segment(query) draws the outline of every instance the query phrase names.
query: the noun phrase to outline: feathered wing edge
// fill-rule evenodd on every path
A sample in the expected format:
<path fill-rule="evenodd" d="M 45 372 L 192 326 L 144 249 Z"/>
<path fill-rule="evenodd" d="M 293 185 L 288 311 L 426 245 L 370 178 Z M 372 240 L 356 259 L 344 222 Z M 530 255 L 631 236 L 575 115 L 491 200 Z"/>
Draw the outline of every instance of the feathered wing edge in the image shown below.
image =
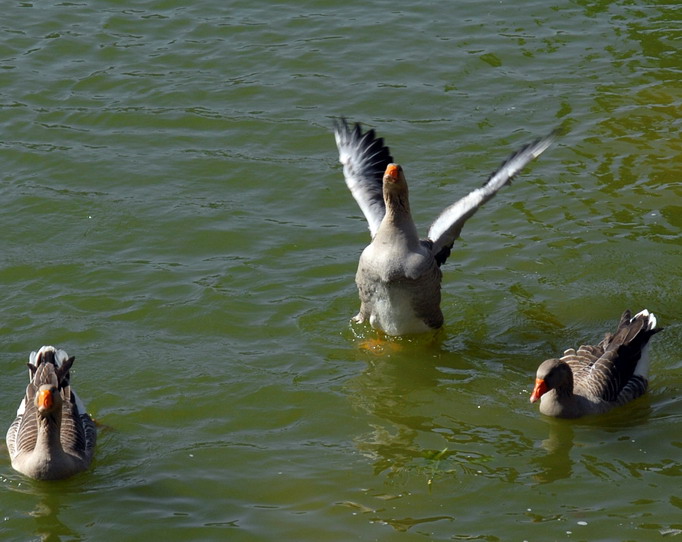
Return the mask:
<path fill-rule="evenodd" d="M 648 386 L 648 343 L 650 338 L 663 329 L 657 327 L 657 321 L 654 314 L 645 309 L 632 317 L 629 310 L 624 311 L 615 334 L 608 333 L 598 346 L 583 345 L 578 349 L 577 356 L 569 356 L 573 362 L 580 361 L 580 366 L 572 365 L 576 384 L 585 387 L 590 394 L 603 400 L 622 404 L 643 394 Z"/>
<path fill-rule="evenodd" d="M 37 370 L 40 365 L 46 363 L 52 364 L 55 368 L 58 374 L 59 387 L 68 386 L 70 377 L 69 370 L 75 358 L 73 357 L 70 358 L 66 351 L 50 346 L 43 346 L 37 351 L 32 351 L 29 356 L 29 363 L 27 364 L 29 369 L 29 381 L 32 381 Z"/>
<path fill-rule="evenodd" d="M 70 454 L 78 456 L 85 460 L 88 466 L 92 459 L 96 443 L 96 427 L 94 422 L 87 413 L 81 400 L 69 386 L 61 391 L 64 402 L 62 416 L 62 422 L 60 438 L 63 449 Z"/>
<path fill-rule="evenodd" d="M 355 123 L 351 128 L 345 118 L 341 119 L 334 122 L 334 129 L 335 139 L 339 153 L 339 160 L 343 167 L 345 181 L 353 196 L 367 220 L 371 236 L 374 237 L 385 214 L 385 206 L 383 198 L 383 176 L 387 166 L 394 161 L 388 148 L 384 143 L 383 138 L 377 138 L 373 129 L 363 133 L 360 123 Z"/>
<path fill-rule="evenodd" d="M 46 384 L 58 386 L 59 378 L 64 376 L 70 368 L 73 358 L 71 358 L 63 373 L 58 373 L 59 368 L 55 364 L 53 356 L 39 356 L 35 357 L 32 352 L 29 365 L 30 381 L 26 389 L 25 395 L 19 407 L 16 417 L 7 432 L 6 441 L 11 458 L 22 452 L 29 452 L 33 450 L 36 443 L 38 430 L 37 415 L 35 403 L 35 397 L 41 385 Z"/>
<path fill-rule="evenodd" d="M 16 457 L 17 451 L 17 434 L 24 420 L 26 401 L 25 397 L 20 404 L 16 417 L 8 429 L 6 436 L 6 442 L 10 458 Z"/>
<path fill-rule="evenodd" d="M 465 223 L 478 209 L 490 199 L 531 161 L 544 152 L 553 142 L 555 138 L 555 131 L 547 136 L 538 139 L 522 148 L 510 156 L 488 179 L 483 186 L 473 191 L 445 209 L 436 219 L 430 227 L 428 233 L 428 240 L 433 244 L 432 250 L 438 264 L 442 265 L 448 258 L 454 241 L 458 238 Z"/>

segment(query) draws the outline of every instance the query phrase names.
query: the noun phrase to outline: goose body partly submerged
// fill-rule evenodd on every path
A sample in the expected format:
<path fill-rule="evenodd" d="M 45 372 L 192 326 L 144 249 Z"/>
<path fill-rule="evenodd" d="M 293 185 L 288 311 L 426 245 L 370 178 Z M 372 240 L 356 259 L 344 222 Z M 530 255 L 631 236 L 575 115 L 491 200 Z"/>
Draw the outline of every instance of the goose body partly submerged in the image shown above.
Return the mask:
<path fill-rule="evenodd" d="M 29 383 L 15 419 L 7 432 L 6 441 L 12 466 L 15 470 L 34 479 L 45 480 L 66 478 L 88 468 L 93 458 L 96 440 L 95 424 L 86 412 L 83 404 L 71 388 L 69 371 L 75 358 L 51 346 L 44 346 L 37 352 L 32 352 L 29 359 Z"/>
<path fill-rule="evenodd" d="M 645 394 L 648 384 L 649 360 L 648 353 L 649 339 L 663 328 L 657 328 L 657 321 L 654 314 L 645 309 L 632 317 L 630 311 L 624 311 L 615 334 L 608 334 L 597 346 L 583 345 L 577 349 L 566 349 L 562 358 L 545 360 L 537 369 L 535 386 L 529 401 L 534 402 L 540 400 L 540 411 L 546 415 L 565 418 L 575 418 L 590 414 L 603 413 Z"/>
<path fill-rule="evenodd" d="M 426 239 L 420 239 L 410 211 L 407 183 L 401 166 L 395 164 L 388 148 L 372 129 L 364 133 L 358 123 L 351 127 L 344 119 L 335 124 L 335 137 L 346 183 L 368 222 L 372 240 L 361 255 L 356 277 L 361 304 L 360 311 L 353 319 L 358 322 L 369 321 L 371 326 L 390 335 L 420 333 L 442 327 L 444 319 L 440 306 L 442 273 L 440 267 L 449 257 L 454 241 L 458 238 L 465 222 L 531 161 L 547 149 L 554 139 L 551 135 L 525 146 L 504 162 L 483 185 L 443 210 L 430 227 Z"/>

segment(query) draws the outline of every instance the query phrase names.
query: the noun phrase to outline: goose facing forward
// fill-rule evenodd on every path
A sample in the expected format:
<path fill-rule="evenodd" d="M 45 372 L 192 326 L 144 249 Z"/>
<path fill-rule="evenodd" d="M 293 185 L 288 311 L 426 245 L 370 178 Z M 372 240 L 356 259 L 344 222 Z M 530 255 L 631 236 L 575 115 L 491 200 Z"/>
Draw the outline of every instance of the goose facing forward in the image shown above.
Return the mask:
<path fill-rule="evenodd" d="M 34 479 L 47 480 L 66 478 L 88 468 L 93 457 L 96 439 L 96 429 L 83 404 L 71 388 L 69 371 L 75 359 L 62 350 L 58 350 L 51 346 L 44 346 L 37 352 L 32 352 L 29 359 L 29 383 L 15 419 L 7 433 L 6 440 L 12 466 L 15 470 Z"/>
<path fill-rule="evenodd" d="M 465 222 L 530 162 L 547 149 L 553 141 L 552 135 L 539 139 L 516 152 L 497 169 L 484 184 L 442 211 L 430 227 L 426 239 L 420 239 L 410 211 L 407 182 L 401 166 L 394 163 L 389 149 L 373 130 L 363 132 L 359 123 L 350 127 L 344 118 L 335 123 L 335 138 L 346 183 L 368 222 L 372 240 L 361 255 L 356 277 L 361 305 L 359 313 L 352 319 L 357 322 L 369 321 L 371 326 L 392 336 L 425 332 L 442 327 L 444 319 L 440 307 L 442 273 L 440 267 L 449 257 L 454 241 L 458 238 Z"/>
<path fill-rule="evenodd" d="M 565 351 L 561 359 L 548 359 L 539 366 L 536 376 L 535 387 L 529 400 L 533 403 L 540 400 L 540 412 L 546 415 L 565 418 L 575 418 L 590 414 L 604 413 L 644 394 L 648 385 L 649 360 L 648 355 L 648 340 L 663 328 L 656 328 L 657 322 L 654 314 L 645 309 L 632 317 L 630 311 L 624 311 L 615 334 L 608 334 L 597 346 L 583 345 L 576 350 L 572 348 Z"/>

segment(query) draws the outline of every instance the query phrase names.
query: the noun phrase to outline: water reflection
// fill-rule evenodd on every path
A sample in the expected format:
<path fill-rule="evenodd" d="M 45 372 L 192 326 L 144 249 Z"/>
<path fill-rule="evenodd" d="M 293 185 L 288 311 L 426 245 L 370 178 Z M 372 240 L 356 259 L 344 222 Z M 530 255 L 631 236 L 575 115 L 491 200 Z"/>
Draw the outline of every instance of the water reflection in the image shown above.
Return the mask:
<path fill-rule="evenodd" d="M 36 499 L 35 507 L 27 514 L 35 519 L 35 524 L 32 528 L 32 533 L 42 541 L 59 542 L 64 536 L 68 539 L 81 539 L 80 533 L 74 530 L 61 520 L 59 516 L 61 508 L 64 488 L 70 482 L 53 482 L 46 484 L 42 482 L 24 481 L 11 489 Z"/>
<path fill-rule="evenodd" d="M 548 437 L 541 442 L 540 447 L 547 453 L 532 458 L 531 462 L 537 469 L 533 478 L 540 483 L 548 483 L 573 476 L 576 462 L 593 477 L 610 480 L 619 477 L 621 472 L 633 470 L 627 461 L 628 452 L 623 446 L 623 455 L 611 457 L 607 453 L 604 458 L 601 453 L 611 445 L 630 441 L 629 429 L 648 423 L 652 412 L 646 396 L 640 400 L 613 410 L 607 414 L 582 418 L 577 420 L 569 420 L 545 418 L 549 431 Z M 572 453 L 575 446 L 575 430 L 582 432 L 586 443 L 592 443 L 581 450 L 575 462 Z M 592 454 L 588 453 L 592 447 L 598 447 Z M 636 475 L 631 471 L 628 475 Z"/>
<path fill-rule="evenodd" d="M 525 485 L 546 484 L 573 477 L 617 478 L 633 469 L 624 460 L 629 450 L 623 448 L 632 427 L 647 423 L 650 413 L 646 398 L 602 416 L 577 420 L 563 420 L 548 418 L 528 410 L 527 394 L 519 397 L 517 384 L 508 381 L 505 365 L 487 361 L 494 347 L 479 343 L 477 352 L 459 353 L 444 351 L 440 342 L 426 344 L 406 341 L 383 346 L 376 355 L 360 352 L 367 365 L 364 370 L 345 384 L 349 399 L 356 408 L 366 414 L 368 430 L 355 436 L 355 447 L 371 461 L 374 475 L 386 475 L 389 481 L 400 484 L 415 476 L 417 483 L 431 484 L 434 479 L 452 478 L 460 484 L 480 486 L 483 479 Z M 576 434 L 583 444 L 576 447 Z M 617 452 L 612 456 L 610 446 Z"/>
<path fill-rule="evenodd" d="M 434 425 L 430 415 L 418 413 L 421 401 L 419 395 L 421 390 L 431 390 L 437 386 L 441 375 L 434 364 L 416 364 L 411 357 L 413 352 L 420 351 L 420 358 L 424 355 L 421 345 L 403 340 L 360 339 L 359 347 L 365 354 L 368 365 L 360 375 L 348 382 L 347 388 L 350 392 L 350 398 L 355 407 L 377 418 L 376 423 L 370 422 L 370 431 L 355 438 L 359 450 L 373 461 L 375 475 L 387 470 L 395 472 L 409 465 L 423 453 L 416 443 L 420 431 L 432 431 Z M 432 348 L 435 356 L 439 349 L 437 342 Z"/>
<path fill-rule="evenodd" d="M 540 483 L 547 483 L 570 477 L 573 472 L 573 463 L 571 459 L 571 453 L 574 443 L 574 431 L 571 423 L 560 420 L 552 420 L 548 420 L 549 432 L 549 437 L 541 442 L 541 446 L 547 453 L 543 455 L 539 455 L 531 459 L 531 463 L 537 467 L 539 471 L 534 474 L 534 479 Z"/>
<path fill-rule="evenodd" d="M 369 431 L 355 437 L 356 448 L 372 461 L 375 476 L 386 472 L 390 479 L 416 473 L 428 485 L 436 477 L 454 477 L 462 481 L 471 476 L 510 481 L 522 480 L 527 469 L 526 457 L 534 442 L 521 431 L 504 423 L 510 409 L 508 403 L 486 404 L 486 409 L 480 409 L 481 401 L 490 402 L 490 390 L 488 381 L 481 377 L 482 367 L 460 355 L 442 351 L 439 343 L 426 345 L 407 343 L 397 351 L 367 359 L 368 365 L 362 373 L 347 383 L 350 399 L 355 406 L 369 415 Z"/>
<path fill-rule="evenodd" d="M 79 537 L 79 533 L 73 530 L 60 520 L 59 513 L 61 505 L 59 495 L 45 493 L 30 515 L 35 518 L 36 526 L 34 532 L 42 541 L 49 542 L 57 542 L 61 540 L 60 536 L 65 536 L 71 538 Z"/>

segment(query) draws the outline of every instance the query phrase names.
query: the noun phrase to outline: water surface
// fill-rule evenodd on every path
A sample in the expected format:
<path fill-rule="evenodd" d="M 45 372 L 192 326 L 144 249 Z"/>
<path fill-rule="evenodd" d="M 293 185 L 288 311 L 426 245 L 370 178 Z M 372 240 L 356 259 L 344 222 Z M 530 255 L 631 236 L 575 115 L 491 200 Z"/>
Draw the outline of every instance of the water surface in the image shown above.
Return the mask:
<path fill-rule="evenodd" d="M 413 4 L 312 1 L 300 6 L 263 2 L 138 2 L 133 6 L 87 0 L 82 2 L 11 2 L 0 24 L 0 158 L 4 167 L 0 187 L 0 282 L 3 291 L 1 424 L 8 428 L 25 385 L 27 355 L 45 343 L 60 346 L 77 357 L 73 381 L 101 428 L 93 469 L 66 482 L 33 483 L 12 470 L 4 447 L 0 453 L 2 540 L 176 540 L 653 540 L 682 533 L 680 406 L 682 329 L 679 323 L 682 250 L 680 11 L 674 4 L 615 2 L 474 2 Z M 437 212 L 478 184 L 515 148 L 559 126 L 560 140 L 469 222 L 444 271 L 445 329 L 433 340 L 401 340 L 371 351 L 362 347 L 375 334 L 348 321 L 359 307 L 353 279 L 358 256 L 368 240 L 366 224 L 342 181 L 330 125 L 341 114 L 377 129 L 407 172 L 415 217 L 424 232 Z M 538 362 L 582 342 L 596 341 L 616 323 L 623 308 L 654 310 L 665 330 L 652 341 L 652 380 L 647 396 L 602 418 L 571 423 L 543 418 L 527 400 Z"/>

